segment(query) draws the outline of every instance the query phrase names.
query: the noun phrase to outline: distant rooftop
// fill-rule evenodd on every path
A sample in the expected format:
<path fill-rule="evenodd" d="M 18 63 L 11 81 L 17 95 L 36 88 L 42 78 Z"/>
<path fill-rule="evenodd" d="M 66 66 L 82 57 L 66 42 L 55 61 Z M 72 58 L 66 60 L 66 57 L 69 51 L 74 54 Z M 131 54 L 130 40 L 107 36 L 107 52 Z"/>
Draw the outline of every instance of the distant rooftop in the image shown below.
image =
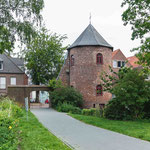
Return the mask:
<path fill-rule="evenodd" d="M 138 59 L 136 56 L 130 56 L 132 57 L 128 57 L 127 59 L 131 65 L 135 68 L 140 67 L 140 65 L 138 63 L 137 65 Z"/>
<path fill-rule="evenodd" d="M 8 54 L 0 54 L 0 61 L 4 62 L 3 63 L 3 68 L 4 69 L 0 70 L 0 73 L 20 73 L 18 74 L 22 73 L 21 74 L 25 72 L 21 69 L 20 68 L 21 66 L 24 67 L 24 63 L 23 59 L 15 58 L 11 58 L 13 57 L 6 55 Z"/>
<path fill-rule="evenodd" d="M 108 43 L 106 41 L 97 31 L 90 23 L 88 26 L 81 34 L 76 40 L 68 49 L 68 50 L 74 48 L 74 47 L 87 46 L 101 46 L 111 48 L 113 51 L 113 47 Z"/>

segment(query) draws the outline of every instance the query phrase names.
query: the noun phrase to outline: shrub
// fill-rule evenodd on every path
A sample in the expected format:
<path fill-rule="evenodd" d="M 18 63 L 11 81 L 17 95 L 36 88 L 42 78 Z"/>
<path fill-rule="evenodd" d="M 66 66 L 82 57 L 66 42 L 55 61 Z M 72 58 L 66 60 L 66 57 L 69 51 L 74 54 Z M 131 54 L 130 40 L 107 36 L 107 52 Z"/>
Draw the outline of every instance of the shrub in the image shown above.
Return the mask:
<path fill-rule="evenodd" d="M 12 117 L 14 117 L 15 118 L 23 116 L 23 112 L 21 108 L 13 101 L 7 97 L 5 99 L 4 97 L 0 103 L 0 109 L 2 109 L 2 111 L 5 110 L 12 109 L 10 110 L 11 112 Z"/>
<path fill-rule="evenodd" d="M 106 106 L 106 108 L 104 112 L 105 117 L 109 119 L 116 120 L 124 120 L 122 119 L 126 120 L 129 120 L 133 117 L 131 117 L 127 106 L 125 109 L 124 105 L 121 105 L 118 100 L 114 98 L 115 99 L 113 99 L 110 101 L 109 102 Z"/>
<path fill-rule="evenodd" d="M 89 109 L 83 109 L 82 112 L 83 115 L 94 116 L 99 117 L 103 117 L 103 113 L 100 113 L 104 110 L 93 108 Z"/>
<path fill-rule="evenodd" d="M 63 87 L 62 82 L 61 80 L 60 80 L 53 79 L 49 81 L 49 87 L 54 90 L 58 88 L 62 88 Z"/>
<path fill-rule="evenodd" d="M 7 97 L 2 99 L 0 103 L 0 140 L 1 146 L 0 144 L 0 149 L 4 150 L 8 149 L 15 150 L 17 149 L 19 139 L 18 138 L 18 129 L 17 127 L 19 122 L 18 117 L 18 116 L 22 116 L 22 109 L 18 106 L 12 101 L 8 98 Z"/>
<path fill-rule="evenodd" d="M 82 95 L 81 96 L 80 92 L 73 88 L 69 87 L 63 87 L 58 89 L 57 89 L 51 92 L 50 91 L 50 96 L 52 107 L 56 108 L 58 106 L 63 104 L 64 103 L 70 104 L 76 107 L 82 107 L 83 102 Z"/>
<path fill-rule="evenodd" d="M 150 100 L 144 103 L 144 107 L 143 111 L 144 113 L 144 117 L 142 118 L 146 119 L 150 119 Z"/>
<path fill-rule="evenodd" d="M 67 112 L 75 114 L 81 114 L 81 109 L 77 107 L 72 106 L 71 104 L 64 103 L 56 107 L 57 110 L 63 112 Z"/>
<path fill-rule="evenodd" d="M 111 87 L 111 91 L 115 96 L 115 98 L 110 101 L 106 108 L 105 114 L 106 118 L 110 119 L 129 120 L 140 119 L 144 117 L 144 105 L 148 100 L 149 102 L 150 92 L 150 84 L 149 82 L 145 80 L 145 76 L 141 74 L 141 72 L 137 70 L 128 69 L 126 70 L 121 69 L 118 74 L 118 79 L 115 84 Z M 105 84 L 106 86 L 111 84 Z"/>

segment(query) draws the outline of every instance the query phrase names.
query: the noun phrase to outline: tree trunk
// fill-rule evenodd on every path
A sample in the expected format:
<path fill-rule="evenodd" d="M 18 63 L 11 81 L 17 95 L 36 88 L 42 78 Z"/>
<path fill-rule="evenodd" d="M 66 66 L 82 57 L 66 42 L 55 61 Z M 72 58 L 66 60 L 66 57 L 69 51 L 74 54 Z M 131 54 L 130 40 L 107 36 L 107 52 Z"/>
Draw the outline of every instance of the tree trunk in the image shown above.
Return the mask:
<path fill-rule="evenodd" d="M 39 91 L 36 91 L 36 98 L 35 102 L 38 103 L 39 103 Z"/>

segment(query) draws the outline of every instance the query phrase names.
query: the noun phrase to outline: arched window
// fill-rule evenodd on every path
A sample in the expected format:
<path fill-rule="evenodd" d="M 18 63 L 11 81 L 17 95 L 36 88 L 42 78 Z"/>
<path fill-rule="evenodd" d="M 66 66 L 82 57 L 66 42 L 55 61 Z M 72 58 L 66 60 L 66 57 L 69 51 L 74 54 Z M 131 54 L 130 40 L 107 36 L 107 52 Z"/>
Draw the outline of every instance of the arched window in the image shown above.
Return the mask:
<path fill-rule="evenodd" d="M 74 55 L 71 55 L 71 66 L 74 66 Z"/>
<path fill-rule="evenodd" d="M 103 64 L 103 55 L 100 53 L 98 53 L 96 57 L 97 63 L 98 64 Z"/>
<path fill-rule="evenodd" d="M 103 94 L 102 86 L 101 85 L 97 85 L 96 88 L 96 95 L 98 96 L 102 96 Z"/>

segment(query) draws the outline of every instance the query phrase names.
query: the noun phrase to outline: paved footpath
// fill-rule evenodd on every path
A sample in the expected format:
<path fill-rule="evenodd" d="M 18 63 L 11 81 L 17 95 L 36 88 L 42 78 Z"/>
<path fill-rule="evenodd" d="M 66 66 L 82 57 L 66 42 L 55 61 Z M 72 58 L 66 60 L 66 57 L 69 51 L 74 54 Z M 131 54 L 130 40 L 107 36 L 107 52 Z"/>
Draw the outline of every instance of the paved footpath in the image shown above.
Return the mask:
<path fill-rule="evenodd" d="M 85 124 L 69 116 L 64 113 L 56 112 L 55 110 L 51 109 L 33 109 L 31 110 L 43 125 L 59 138 L 76 149 L 77 150 L 150 150 L 150 142 L 145 141 L 134 138 L 110 131 L 100 128 Z"/>

